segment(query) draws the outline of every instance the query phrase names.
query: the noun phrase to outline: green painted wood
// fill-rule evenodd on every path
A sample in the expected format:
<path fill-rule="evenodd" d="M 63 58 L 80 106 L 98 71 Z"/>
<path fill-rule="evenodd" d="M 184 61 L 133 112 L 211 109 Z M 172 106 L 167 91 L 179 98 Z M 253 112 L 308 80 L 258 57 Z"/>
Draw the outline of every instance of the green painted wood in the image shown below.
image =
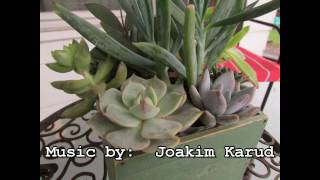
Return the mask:
<path fill-rule="evenodd" d="M 181 148 L 187 145 L 195 149 L 199 144 L 203 148 L 214 148 L 216 153 L 216 158 L 156 158 L 153 153 L 151 154 L 139 154 L 121 161 L 115 161 L 112 159 L 107 159 L 108 168 L 108 172 L 110 180 L 194 180 L 238 180 L 242 179 L 243 174 L 249 162 L 250 158 L 224 158 L 224 146 L 234 146 L 240 148 L 253 148 L 257 145 L 267 121 L 267 117 L 262 113 L 259 115 L 246 119 L 241 120 L 238 124 L 220 127 L 196 133 L 183 137 L 180 144 L 177 148 Z"/>

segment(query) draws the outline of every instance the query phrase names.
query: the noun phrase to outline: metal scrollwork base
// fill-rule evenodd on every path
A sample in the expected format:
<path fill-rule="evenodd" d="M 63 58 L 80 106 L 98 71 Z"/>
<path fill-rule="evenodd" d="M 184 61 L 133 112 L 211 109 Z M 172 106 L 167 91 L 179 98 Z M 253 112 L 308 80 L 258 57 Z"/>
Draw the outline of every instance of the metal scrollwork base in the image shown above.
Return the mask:
<path fill-rule="evenodd" d="M 40 122 L 40 173 L 41 179 L 58 179 L 77 180 L 82 179 L 103 180 L 107 178 L 106 165 L 104 155 L 104 148 L 101 139 L 87 126 L 86 122 L 93 112 L 93 111 L 80 118 L 72 119 L 60 119 L 58 118 L 63 109 L 61 110 L 48 117 L 48 118 Z M 280 179 L 280 144 L 266 131 L 264 131 L 259 144 L 265 147 L 274 146 L 276 157 L 271 159 L 261 158 L 254 158 L 250 163 L 244 175 L 244 180 L 252 179 L 254 177 L 264 179 L 274 174 L 274 179 Z M 54 158 L 45 156 L 46 151 L 45 147 L 55 147 L 60 148 L 66 148 L 64 149 L 72 148 L 77 149 L 80 145 L 82 149 L 95 147 L 96 151 L 96 155 L 93 159 L 88 157 L 82 158 Z M 258 168 L 258 163 L 262 164 L 265 170 L 261 173 L 261 168 Z"/>

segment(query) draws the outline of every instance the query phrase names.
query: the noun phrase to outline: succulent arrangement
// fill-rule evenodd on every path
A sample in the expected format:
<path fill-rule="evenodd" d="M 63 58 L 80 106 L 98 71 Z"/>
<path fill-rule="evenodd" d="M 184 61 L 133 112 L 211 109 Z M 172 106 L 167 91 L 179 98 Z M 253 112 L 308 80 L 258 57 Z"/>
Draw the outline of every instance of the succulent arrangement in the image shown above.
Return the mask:
<path fill-rule="evenodd" d="M 244 60 L 244 56 L 235 47 L 248 31 L 250 27 L 245 27 L 236 32 L 239 23 L 259 16 L 278 8 L 280 0 L 274 0 L 256 7 L 258 1 L 246 6 L 244 0 L 192 0 L 188 1 L 178 0 L 118 0 L 122 12 L 127 14 L 119 19 L 114 15 L 110 9 L 99 4 L 86 4 L 87 9 L 99 19 L 103 31 L 71 12 L 60 4 L 53 3 L 55 12 L 95 47 L 90 51 L 84 39 L 80 42 L 74 41 L 69 45 L 60 50 L 53 51 L 52 55 L 57 62 L 48 64 L 49 68 L 57 72 L 63 73 L 74 71 L 84 77 L 79 80 L 58 81 L 51 83 L 54 87 L 70 94 L 75 94 L 83 99 L 62 113 L 61 117 L 72 118 L 82 116 L 97 107 L 97 111 L 88 123 L 100 136 L 116 147 L 127 147 L 151 153 L 157 145 L 175 146 L 179 141 L 178 135 L 184 134 L 192 127 L 213 127 L 217 124 L 224 125 L 238 121 L 242 117 L 247 117 L 256 114 L 260 109 L 249 105 L 258 84 L 255 72 Z M 222 72 L 216 68 L 217 64 L 231 59 L 241 72 L 239 77 L 235 78 L 234 73 L 230 71 Z M 239 79 L 251 82 L 252 87 L 244 87 Z"/>

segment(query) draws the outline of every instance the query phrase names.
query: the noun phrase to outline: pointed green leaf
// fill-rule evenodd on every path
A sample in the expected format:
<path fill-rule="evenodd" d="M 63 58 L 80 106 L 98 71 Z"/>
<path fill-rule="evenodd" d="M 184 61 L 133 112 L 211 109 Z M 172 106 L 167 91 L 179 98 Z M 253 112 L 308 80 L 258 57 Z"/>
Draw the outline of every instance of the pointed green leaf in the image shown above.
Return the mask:
<path fill-rule="evenodd" d="M 128 110 L 113 104 L 109 104 L 111 105 L 108 105 L 106 111 L 102 114 L 109 118 L 109 120 L 116 124 L 121 126 L 124 127 L 136 127 L 140 125 L 141 124 L 141 120 L 132 115 Z"/>
<path fill-rule="evenodd" d="M 233 36 L 228 42 L 225 48 L 226 49 L 232 48 L 232 47 L 236 46 L 249 31 L 250 27 L 249 29 L 249 26 L 244 27 L 241 31 L 240 31 Z"/>
<path fill-rule="evenodd" d="M 218 21 L 211 25 L 212 27 L 229 25 L 232 24 L 248 20 L 258 17 L 274 10 L 278 9 L 280 6 L 280 0 L 273 0 L 264 4 L 254 8 L 246 9 L 246 10 L 233 15 L 230 17 L 225 18 Z"/>
<path fill-rule="evenodd" d="M 180 123 L 173 121 L 155 118 L 144 122 L 143 125 L 141 133 L 141 136 L 145 138 L 152 139 L 164 139 L 169 138 L 173 136 L 179 132 L 181 130 L 182 126 Z"/>
<path fill-rule="evenodd" d="M 152 43 L 149 43 L 141 42 L 139 43 L 133 43 L 135 46 L 143 52 L 151 57 L 155 58 L 153 59 L 155 60 L 174 69 L 181 75 L 184 77 L 186 77 L 186 71 L 184 65 L 172 54 L 167 50 L 159 46 Z"/>
<path fill-rule="evenodd" d="M 255 70 L 243 59 L 241 55 L 239 55 L 238 51 L 233 48 L 229 49 L 224 52 L 230 57 L 232 61 L 236 66 L 242 73 L 245 77 L 247 79 L 255 86 L 257 87 L 258 86 L 258 82 Z"/>
<path fill-rule="evenodd" d="M 141 128 L 139 125 L 138 127 L 132 128 L 127 128 L 109 133 L 106 137 L 106 140 L 112 145 L 117 148 L 124 148 L 129 149 L 130 147 L 133 151 L 137 151 L 142 150 L 146 148 L 150 145 L 150 140 L 142 137 L 141 136 L 139 132 L 140 132 Z"/>

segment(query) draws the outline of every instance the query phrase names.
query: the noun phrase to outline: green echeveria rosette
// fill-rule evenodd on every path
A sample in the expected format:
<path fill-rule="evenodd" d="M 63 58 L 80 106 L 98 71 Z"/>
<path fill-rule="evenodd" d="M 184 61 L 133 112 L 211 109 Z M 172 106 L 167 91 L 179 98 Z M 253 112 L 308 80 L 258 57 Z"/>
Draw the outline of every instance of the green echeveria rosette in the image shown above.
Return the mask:
<path fill-rule="evenodd" d="M 200 119 L 206 126 L 213 127 L 217 124 L 216 123 L 224 125 L 234 123 L 240 120 L 240 118 L 248 117 L 252 116 L 256 114 L 260 111 L 260 108 L 249 105 L 254 95 L 255 87 L 245 87 L 241 88 L 240 82 L 236 81 L 233 72 L 229 71 L 222 74 L 215 79 L 212 84 L 210 76 L 208 69 L 207 71 L 206 69 L 197 89 L 194 85 L 190 87 L 189 92 L 190 97 L 193 104 L 200 109 L 205 111 Z"/>
<path fill-rule="evenodd" d="M 163 146 L 172 147 L 176 146 L 181 140 L 176 136 L 179 132 L 184 131 L 188 128 L 201 116 L 203 112 L 186 101 L 187 97 L 182 84 L 178 85 L 168 85 L 164 82 L 155 76 L 151 79 L 146 80 L 134 75 L 133 75 L 123 83 L 120 89 L 111 88 L 100 95 L 97 104 L 98 111 L 87 123 L 103 138 L 114 147 L 123 148 L 130 148 L 134 151 L 154 152 L 158 146 L 163 145 Z"/>

